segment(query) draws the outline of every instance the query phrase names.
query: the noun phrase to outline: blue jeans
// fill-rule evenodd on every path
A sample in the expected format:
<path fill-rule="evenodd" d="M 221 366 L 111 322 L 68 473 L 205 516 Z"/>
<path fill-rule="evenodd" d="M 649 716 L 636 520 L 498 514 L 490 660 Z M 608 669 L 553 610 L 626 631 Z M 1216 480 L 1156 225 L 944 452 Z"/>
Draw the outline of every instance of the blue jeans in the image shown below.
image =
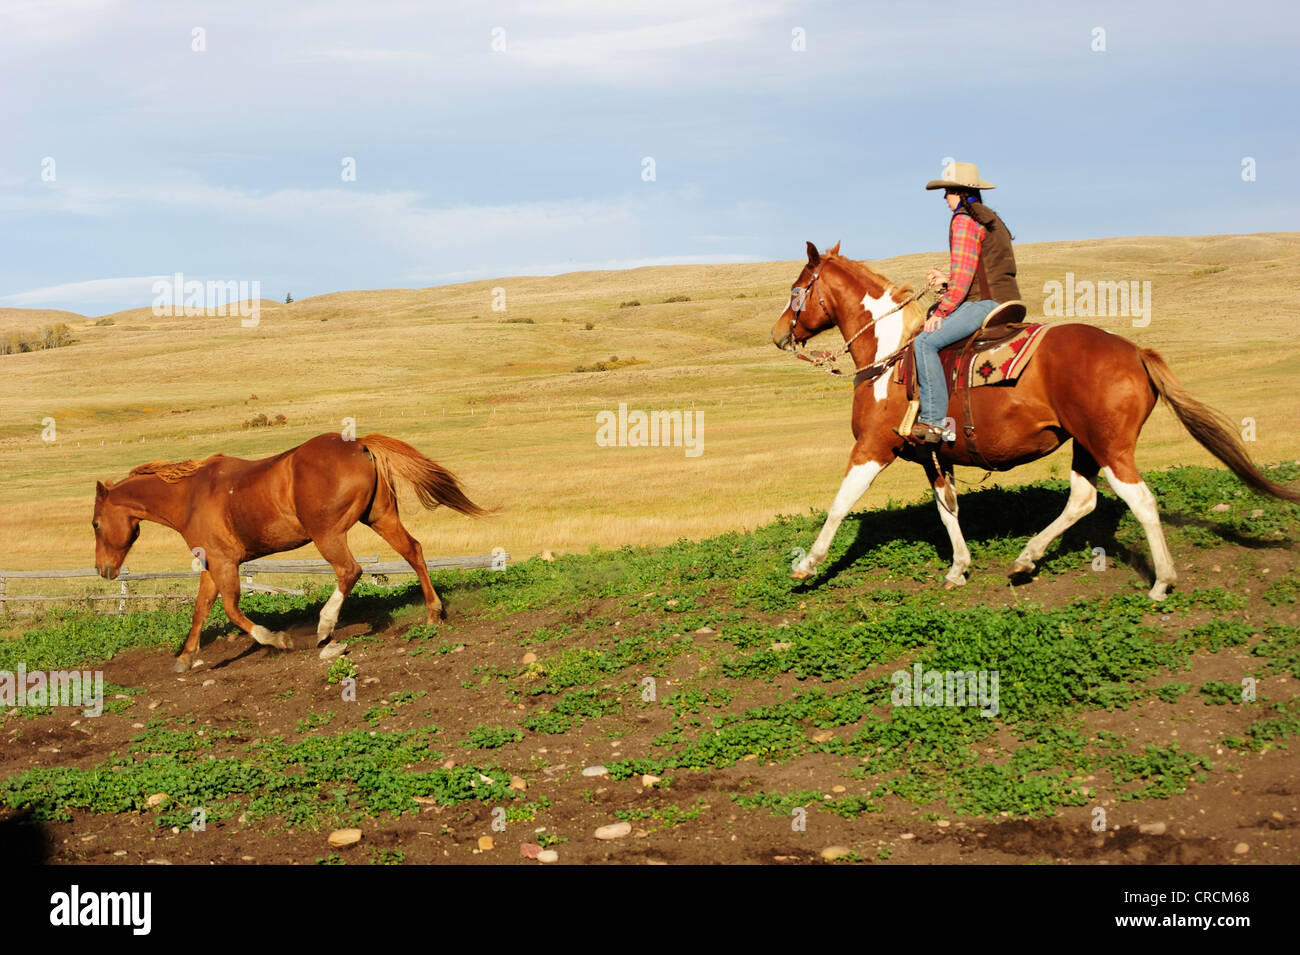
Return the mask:
<path fill-rule="evenodd" d="M 970 336 L 979 329 L 983 321 L 998 303 L 990 300 L 965 301 L 943 320 L 941 328 L 934 332 L 921 332 L 914 340 L 920 404 L 918 422 L 940 427 L 946 417 L 949 399 L 946 381 L 938 354 L 941 349 Z"/>

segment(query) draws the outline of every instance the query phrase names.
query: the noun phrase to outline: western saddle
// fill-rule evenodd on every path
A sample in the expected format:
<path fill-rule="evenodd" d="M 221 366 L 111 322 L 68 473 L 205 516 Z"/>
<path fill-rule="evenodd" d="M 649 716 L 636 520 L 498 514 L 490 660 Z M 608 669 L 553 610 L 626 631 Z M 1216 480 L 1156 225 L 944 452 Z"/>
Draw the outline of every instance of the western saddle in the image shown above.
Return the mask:
<path fill-rule="evenodd" d="M 941 350 L 939 356 L 951 398 L 956 394 L 960 396 L 964 414 L 963 430 L 966 447 L 974 464 L 979 467 L 990 468 L 978 451 L 975 430 L 971 411 L 969 377 L 968 370 L 973 359 L 980 352 L 1015 336 L 1025 327 L 1026 305 L 1018 299 L 997 305 L 985 318 L 980 328 L 972 335 Z M 909 346 L 897 367 L 897 380 L 905 385 L 909 405 L 898 431 L 906 435 L 915 423 L 918 411 L 916 363 L 914 350 Z"/>

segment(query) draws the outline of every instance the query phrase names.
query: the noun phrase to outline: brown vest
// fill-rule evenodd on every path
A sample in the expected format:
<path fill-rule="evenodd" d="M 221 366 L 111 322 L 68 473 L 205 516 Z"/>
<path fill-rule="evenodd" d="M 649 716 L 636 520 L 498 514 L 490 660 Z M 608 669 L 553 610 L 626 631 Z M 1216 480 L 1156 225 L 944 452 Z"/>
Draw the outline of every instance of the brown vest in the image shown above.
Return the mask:
<path fill-rule="evenodd" d="M 970 214 L 985 230 L 975 274 L 965 301 L 978 301 L 988 299 L 1001 303 L 1019 299 L 1020 295 L 1016 279 L 1016 265 L 1009 231 L 998 215 L 981 203 L 975 201 L 968 211 L 966 206 L 959 206 L 952 216 Z M 984 272 L 987 290 L 983 286 L 980 277 L 981 266 Z M 950 249 L 951 245 L 951 229 L 950 225 Z"/>

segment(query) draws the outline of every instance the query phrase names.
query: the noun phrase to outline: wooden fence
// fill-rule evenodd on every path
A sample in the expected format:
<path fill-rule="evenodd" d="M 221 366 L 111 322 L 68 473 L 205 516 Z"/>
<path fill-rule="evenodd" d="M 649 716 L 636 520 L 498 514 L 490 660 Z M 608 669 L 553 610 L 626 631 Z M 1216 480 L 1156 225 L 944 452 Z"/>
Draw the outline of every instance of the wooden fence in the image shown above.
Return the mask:
<path fill-rule="evenodd" d="M 124 612 L 127 600 L 146 599 L 163 599 L 177 594 L 165 594 L 132 592 L 128 584 L 150 580 L 199 578 L 201 571 L 148 572 L 133 575 L 125 565 L 113 582 L 121 585 L 116 594 L 48 595 L 7 593 L 7 581 L 14 580 L 89 578 L 100 577 L 95 569 L 27 571 L 0 570 L 0 613 L 6 612 L 8 602 L 118 601 L 118 612 Z M 258 560 L 240 564 L 241 590 L 302 595 L 304 591 L 259 584 L 253 580 L 256 574 L 281 574 L 334 575 L 334 570 L 326 561 L 317 559 L 292 559 L 278 561 Z M 504 569 L 510 556 L 498 548 L 492 555 L 437 558 L 426 559 L 425 564 L 430 571 L 454 569 Z M 413 568 L 405 561 L 380 561 L 377 554 L 355 558 L 372 582 L 375 577 L 397 574 L 414 574 Z"/>

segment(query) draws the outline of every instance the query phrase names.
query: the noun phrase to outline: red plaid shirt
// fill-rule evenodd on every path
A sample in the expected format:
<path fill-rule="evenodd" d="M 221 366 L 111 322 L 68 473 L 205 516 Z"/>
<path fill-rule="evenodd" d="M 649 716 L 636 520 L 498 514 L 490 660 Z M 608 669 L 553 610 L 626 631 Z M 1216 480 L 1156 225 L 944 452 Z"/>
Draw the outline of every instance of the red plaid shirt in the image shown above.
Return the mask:
<path fill-rule="evenodd" d="M 967 296 L 974 276 L 983 238 L 986 230 L 971 215 L 959 214 L 952 217 L 950 228 L 950 243 L 951 253 L 950 272 L 947 290 L 934 313 L 935 317 L 946 318 Z"/>

